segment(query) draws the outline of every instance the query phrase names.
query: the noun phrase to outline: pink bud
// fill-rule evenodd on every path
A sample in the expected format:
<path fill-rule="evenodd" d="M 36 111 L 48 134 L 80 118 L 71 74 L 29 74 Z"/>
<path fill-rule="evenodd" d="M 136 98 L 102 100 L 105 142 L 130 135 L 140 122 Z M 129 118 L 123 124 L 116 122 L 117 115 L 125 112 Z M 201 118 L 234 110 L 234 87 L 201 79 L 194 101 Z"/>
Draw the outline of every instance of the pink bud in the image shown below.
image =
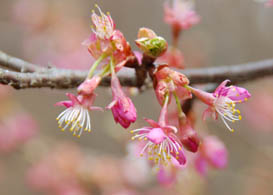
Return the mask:
<path fill-rule="evenodd" d="M 136 121 L 137 115 L 135 107 L 133 103 L 130 98 L 126 96 L 122 90 L 121 86 L 117 77 L 115 73 L 112 73 L 111 87 L 112 89 L 113 100 L 107 107 L 107 109 L 111 109 L 115 120 L 116 122 L 121 124 L 124 128 L 128 128 L 130 125 L 132 123 Z"/>
<path fill-rule="evenodd" d="M 185 148 L 190 151 L 195 153 L 196 152 L 197 152 L 199 147 L 200 141 L 199 136 L 198 138 L 197 132 L 193 129 L 188 121 L 187 120 L 186 124 L 180 124 L 180 137 L 179 135 L 180 140 Z"/>

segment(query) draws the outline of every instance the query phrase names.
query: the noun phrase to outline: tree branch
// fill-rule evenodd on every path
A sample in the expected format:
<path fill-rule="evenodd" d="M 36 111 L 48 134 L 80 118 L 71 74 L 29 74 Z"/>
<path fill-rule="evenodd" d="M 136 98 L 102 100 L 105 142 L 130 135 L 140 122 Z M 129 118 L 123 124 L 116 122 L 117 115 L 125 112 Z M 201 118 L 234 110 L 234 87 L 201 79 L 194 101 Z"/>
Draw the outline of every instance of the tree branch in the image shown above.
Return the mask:
<path fill-rule="evenodd" d="M 11 70 L 5 70 L 0 68 L 0 83 L 12 86 L 16 89 L 31 88 L 40 88 L 44 87 L 60 89 L 64 89 L 77 87 L 85 78 L 87 74 L 87 71 L 79 71 L 54 68 L 47 68 L 41 67 L 8 55 L 0 51 L 0 65 Z M 262 78 L 273 74 L 273 59 L 230 66 L 223 66 L 207 68 L 189 69 L 181 71 L 183 73 L 187 76 L 192 84 L 218 83 L 226 79 L 230 79 L 234 83 L 249 81 L 253 81 L 255 79 Z M 139 86 L 135 75 L 135 71 L 132 69 L 118 73 L 121 85 L 126 86 Z M 104 78 L 100 85 L 103 86 L 110 86 L 110 78 Z"/>

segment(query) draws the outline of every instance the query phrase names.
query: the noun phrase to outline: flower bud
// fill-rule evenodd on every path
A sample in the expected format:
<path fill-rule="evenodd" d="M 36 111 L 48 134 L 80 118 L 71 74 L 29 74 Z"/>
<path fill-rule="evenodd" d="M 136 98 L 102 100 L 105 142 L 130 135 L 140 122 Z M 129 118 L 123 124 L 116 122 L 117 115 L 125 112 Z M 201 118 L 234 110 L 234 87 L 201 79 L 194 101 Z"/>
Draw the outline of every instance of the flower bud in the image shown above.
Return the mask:
<path fill-rule="evenodd" d="M 157 58 L 158 57 L 164 54 L 167 49 L 168 44 L 164 38 L 158 36 L 152 39 L 146 38 L 141 38 L 136 40 L 136 43 L 139 48 L 140 49 L 147 55 L 151 57 Z"/>
<path fill-rule="evenodd" d="M 193 153 L 197 152 L 198 148 L 199 148 L 200 140 L 198 136 L 196 131 L 192 128 L 190 124 L 187 123 L 181 127 L 180 128 L 181 133 L 180 140 L 185 148 L 189 151 L 193 152 Z"/>
<path fill-rule="evenodd" d="M 135 41 L 140 50 L 144 52 L 147 55 L 151 57 L 156 58 L 164 54 L 167 49 L 168 45 L 165 39 L 159 36 L 157 36 L 155 32 L 150 29 L 146 28 L 141 28 L 138 33 L 138 39 Z"/>

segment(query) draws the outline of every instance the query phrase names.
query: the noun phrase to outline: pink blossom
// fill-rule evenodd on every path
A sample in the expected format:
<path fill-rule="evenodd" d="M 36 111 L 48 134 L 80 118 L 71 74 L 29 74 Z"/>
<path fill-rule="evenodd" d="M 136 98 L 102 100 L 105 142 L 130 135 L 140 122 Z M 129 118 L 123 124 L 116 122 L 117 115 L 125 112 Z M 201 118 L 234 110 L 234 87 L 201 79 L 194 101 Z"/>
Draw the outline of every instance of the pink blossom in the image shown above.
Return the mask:
<path fill-rule="evenodd" d="M 166 124 L 166 118 L 167 110 L 168 98 L 166 98 L 164 105 L 161 111 L 158 123 L 150 119 L 144 119 L 151 125 L 138 129 L 133 130 L 130 132 L 136 134 L 132 138 L 132 140 L 138 139 L 139 140 L 144 140 L 146 143 L 141 152 L 140 153 L 140 157 L 147 153 L 149 157 L 149 160 L 153 160 L 156 165 L 158 166 L 167 164 L 171 160 L 171 156 L 175 157 L 179 164 L 186 164 L 186 159 L 184 153 L 182 149 L 182 144 L 174 133 L 177 133 L 177 128 Z"/>
<path fill-rule="evenodd" d="M 62 101 L 55 104 L 57 106 L 65 106 L 67 109 L 60 114 L 57 118 L 56 120 L 58 121 L 59 127 L 62 131 L 70 127 L 70 130 L 75 136 L 78 132 L 78 138 L 82 134 L 83 130 L 86 131 L 91 132 L 91 126 L 90 117 L 88 111 L 91 110 L 103 110 L 99 107 L 96 107 L 92 106 L 96 95 L 93 93 L 89 95 L 80 95 L 76 96 L 70 93 L 65 94 L 68 96 L 70 100 L 66 101 Z"/>
<path fill-rule="evenodd" d="M 99 10 L 100 16 L 97 15 L 93 9 L 93 12 L 91 18 L 93 23 L 96 29 L 92 28 L 93 31 L 96 35 L 96 37 L 102 40 L 109 40 L 112 36 L 115 29 L 115 25 L 113 20 L 112 19 L 109 12 L 106 16 L 101 10 L 97 4 L 96 7 Z"/>
<path fill-rule="evenodd" d="M 165 3 L 164 8 L 164 18 L 165 22 L 169 24 L 173 27 L 174 31 L 178 31 L 185 30 L 190 28 L 194 25 L 200 22 L 200 18 L 196 13 L 194 9 L 194 5 L 193 1 L 189 0 L 173 0 L 172 6 L 171 8 L 168 2 Z"/>
<path fill-rule="evenodd" d="M 118 79 L 115 73 L 113 71 L 112 75 L 111 86 L 112 90 L 113 100 L 108 106 L 107 109 L 111 109 L 116 123 L 120 123 L 124 128 L 129 128 L 130 124 L 136 121 L 137 115 L 135 107 L 133 103 L 130 98 L 126 96 L 122 90 L 122 88 Z"/>
<path fill-rule="evenodd" d="M 173 48 L 169 48 L 163 55 L 158 58 L 157 58 L 156 62 L 158 63 L 167 64 L 171 67 L 177 68 L 179 69 L 183 69 L 185 68 L 184 61 L 184 57 L 182 53 L 179 49 L 172 47 Z"/>
<path fill-rule="evenodd" d="M 230 122 L 234 123 L 234 122 L 242 119 L 242 117 L 239 110 L 235 108 L 236 103 L 241 103 L 247 101 L 250 96 L 251 96 L 249 92 L 245 89 L 240 87 L 234 86 L 230 86 L 226 87 L 226 85 L 229 81 L 230 80 L 225 80 L 218 86 L 214 93 L 210 93 L 197 89 L 190 87 L 188 87 L 193 94 L 197 96 L 200 100 L 209 105 L 209 108 L 204 111 L 203 115 L 203 119 L 205 119 L 207 115 L 211 115 L 214 119 L 217 119 L 219 114 L 224 123 L 231 132 L 235 131 L 229 125 L 226 121 Z"/>
<path fill-rule="evenodd" d="M 206 175 L 208 170 L 208 166 L 214 167 L 214 168 L 218 169 L 222 169 L 226 167 L 228 158 L 228 154 L 225 146 L 217 137 L 213 136 L 207 136 L 205 138 L 200 146 L 200 150 L 196 159 L 195 160 L 195 166 L 198 172 L 202 175 Z"/>

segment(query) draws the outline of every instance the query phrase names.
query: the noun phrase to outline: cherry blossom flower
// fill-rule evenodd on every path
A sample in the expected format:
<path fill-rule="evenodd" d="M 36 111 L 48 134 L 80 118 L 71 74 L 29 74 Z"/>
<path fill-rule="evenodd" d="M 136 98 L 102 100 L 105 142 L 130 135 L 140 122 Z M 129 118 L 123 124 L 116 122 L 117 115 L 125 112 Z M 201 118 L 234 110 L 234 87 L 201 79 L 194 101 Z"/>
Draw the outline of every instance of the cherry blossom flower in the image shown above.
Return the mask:
<path fill-rule="evenodd" d="M 163 165 L 167 165 L 170 160 L 171 160 L 171 156 L 175 157 L 179 164 L 186 164 L 186 159 L 184 153 L 182 149 L 182 144 L 174 133 L 177 133 L 177 128 L 173 126 L 167 125 L 166 122 L 167 107 L 169 96 L 167 97 L 161 111 L 158 123 L 150 119 L 144 119 L 151 125 L 138 129 L 132 130 L 131 133 L 136 134 L 132 138 L 132 140 L 138 139 L 139 140 L 144 140 L 146 143 L 141 152 L 140 153 L 140 157 L 147 153 L 149 157 L 148 159 L 153 161 L 158 166 Z"/>
<path fill-rule="evenodd" d="M 178 34 L 181 30 L 185 30 L 190 28 L 194 25 L 200 22 L 200 18 L 196 13 L 194 9 L 194 2 L 191 0 L 173 0 L 172 5 L 170 8 L 169 2 L 166 2 L 164 6 L 164 18 L 165 22 L 171 25 L 174 31 Z"/>
<path fill-rule="evenodd" d="M 57 118 L 58 124 L 59 124 L 59 128 L 63 131 L 70 127 L 70 131 L 73 132 L 73 135 L 79 134 L 78 135 L 79 138 L 84 130 L 85 131 L 91 132 L 91 125 L 89 113 L 88 111 L 91 110 L 103 110 L 99 107 L 96 107 L 92 106 L 96 95 L 93 93 L 89 95 L 80 95 L 76 96 L 70 93 L 65 94 L 68 96 L 70 100 L 66 101 L 62 101 L 55 104 L 57 106 L 65 106 L 67 109 L 60 114 Z"/>
<path fill-rule="evenodd" d="M 200 144 L 200 149 L 198 154 L 195 160 L 195 167 L 198 172 L 202 175 L 204 176 L 207 174 L 208 168 L 209 165 L 217 169 L 222 169 L 226 167 L 228 158 L 227 150 L 225 146 L 217 137 L 213 136 L 209 136 L 205 137 L 201 145 Z"/>
<path fill-rule="evenodd" d="M 112 72 L 111 86 L 112 90 L 113 100 L 107 107 L 107 109 L 111 109 L 116 123 L 120 123 L 124 128 L 129 128 L 130 124 L 136 121 L 137 115 L 135 107 L 133 103 L 130 98 L 126 96 L 122 90 L 122 88 L 114 70 Z"/>
<path fill-rule="evenodd" d="M 228 129 L 233 132 L 235 130 L 229 126 L 228 122 L 232 122 L 233 123 L 242 119 L 239 109 L 235 109 L 235 105 L 238 103 L 246 102 L 251 95 L 246 89 L 240 87 L 234 86 L 230 86 L 226 87 L 226 85 L 229 81 L 230 80 L 225 80 L 220 84 L 214 92 L 215 93 L 210 93 L 197 89 L 190 87 L 187 88 L 202 101 L 208 105 L 209 105 L 209 108 L 204 111 L 203 115 L 203 119 L 205 119 L 207 115 L 212 115 L 212 116 L 215 120 L 219 117 L 217 116 L 219 115 Z"/>

